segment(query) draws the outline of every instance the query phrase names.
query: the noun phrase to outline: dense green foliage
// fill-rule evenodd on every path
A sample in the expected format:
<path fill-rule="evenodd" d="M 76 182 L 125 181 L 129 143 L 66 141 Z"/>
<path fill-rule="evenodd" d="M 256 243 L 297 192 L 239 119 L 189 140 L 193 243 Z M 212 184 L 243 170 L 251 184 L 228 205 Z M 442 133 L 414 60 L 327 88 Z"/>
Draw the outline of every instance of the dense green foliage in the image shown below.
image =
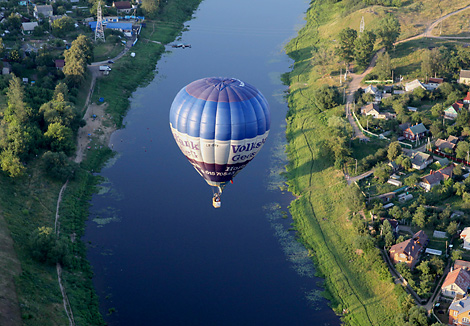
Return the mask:
<path fill-rule="evenodd" d="M 71 161 L 69 156 L 75 153 L 76 130 L 84 123 L 81 117 L 83 113 L 78 107 L 83 107 L 90 80 L 85 66 L 93 61 L 94 45 L 88 37 L 76 31 L 68 32 L 69 22 L 65 19 L 49 27 L 46 19 L 32 34 L 38 37 L 51 28 L 56 35 L 66 37 L 72 45 L 65 51 L 65 43 L 59 39 L 44 43 L 44 47 L 35 52 L 25 54 L 19 46 L 9 50 L 7 54 L 12 60 L 12 71 L 21 78 L 4 76 L 0 78 L 0 88 L 7 96 L 0 97 L 0 157 L 0 165 L 5 172 L 0 172 L 0 201 L 2 205 L 2 214 L 7 222 L 21 266 L 21 272 L 15 280 L 24 325 L 68 325 L 57 280 L 55 262 L 63 266 L 62 277 L 74 315 L 75 325 L 105 325 L 98 308 L 98 298 L 94 291 L 92 281 L 93 272 L 86 258 L 86 245 L 80 240 L 84 233 L 90 198 L 99 179 L 88 171 L 98 171 L 113 153 L 108 147 L 87 152 L 86 160 L 79 165 Z M 165 22 L 164 27 L 158 29 L 158 33 L 145 35 L 149 39 L 156 39 L 168 43 L 176 37 L 183 27 L 183 22 L 189 18 L 200 0 L 168 0 L 159 9 L 158 20 Z M 140 58 L 148 60 L 149 64 L 136 66 L 121 61 L 125 77 L 134 77 L 131 90 L 113 94 L 113 100 L 123 104 L 118 111 L 110 111 L 119 122 L 127 107 L 127 98 L 136 87 L 153 77 L 154 67 L 159 56 L 155 54 L 155 43 L 142 44 L 134 48 Z M 20 32 L 21 22 L 18 15 L 12 14 L 3 24 L 11 29 L 4 39 L 19 44 L 23 36 Z M 68 185 L 63 195 L 59 213 L 60 217 L 60 236 L 55 233 L 55 218 L 57 199 L 60 189 L 67 179 Z M 71 5 L 59 1 L 53 4 L 56 12 L 71 10 Z M 65 58 L 67 62 L 63 72 L 55 68 L 53 60 Z M 21 82 L 24 77 L 34 80 L 34 84 Z M 164 46 L 158 46 L 159 53 L 163 52 Z M 0 39 L 0 52 L 4 50 Z M 4 3 L 10 11 L 10 3 Z M 159 23 L 148 21 L 147 25 Z"/>

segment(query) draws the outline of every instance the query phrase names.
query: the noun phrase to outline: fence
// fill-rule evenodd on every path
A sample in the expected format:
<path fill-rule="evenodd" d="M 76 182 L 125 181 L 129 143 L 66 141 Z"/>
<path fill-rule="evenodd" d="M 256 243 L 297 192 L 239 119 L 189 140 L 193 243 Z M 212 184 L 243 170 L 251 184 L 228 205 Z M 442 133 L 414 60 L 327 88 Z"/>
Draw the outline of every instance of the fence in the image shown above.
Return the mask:
<path fill-rule="evenodd" d="M 368 131 L 363 128 L 356 115 L 354 111 L 352 109 L 351 111 L 353 116 L 357 124 L 362 132 L 374 138 L 383 139 L 391 142 L 391 139 L 384 136 L 378 135 Z M 399 141 L 398 141 L 401 146 L 404 147 L 409 147 L 411 150 L 413 146 L 410 144 Z"/>
<path fill-rule="evenodd" d="M 456 162 L 470 166 L 470 162 L 463 159 L 457 158 L 453 156 L 442 153 L 436 150 L 427 150 L 430 152 L 434 154 L 435 155 L 446 158 L 455 162 Z"/>

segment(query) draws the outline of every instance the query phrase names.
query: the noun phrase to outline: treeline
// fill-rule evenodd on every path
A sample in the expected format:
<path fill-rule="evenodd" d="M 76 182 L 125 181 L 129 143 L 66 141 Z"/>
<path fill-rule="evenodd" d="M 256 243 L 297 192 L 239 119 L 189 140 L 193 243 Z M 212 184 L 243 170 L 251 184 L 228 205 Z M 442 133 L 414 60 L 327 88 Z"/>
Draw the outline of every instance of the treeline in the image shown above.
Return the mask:
<path fill-rule="evenodd" d="M 0 167 L 12 177 L 17 177 L 24 173 L 26 164 L 30 159 L 46 152 L 45 159 L 48 173 L 53 177 L 66 178 L 73 175 L 73 162 L 63 158 L 74 153 L 76 146 L 75 142 L 77 129 L 85 123 L 81 118 L 69 95 L 69 87 L 76 90 L 84 82 L 87 63 L 91 62 L 93 50 L 91 41 L 82 35 L 73 42 L 71 48 L 65 51 L 66 62 L 63 79 L 59 81 L 51 91 L 51 84 L 40 85 L 25 85 L 18 77 L 11 75 L 6 91 L 7 105 L 2 111 L 0 118 Z"/>

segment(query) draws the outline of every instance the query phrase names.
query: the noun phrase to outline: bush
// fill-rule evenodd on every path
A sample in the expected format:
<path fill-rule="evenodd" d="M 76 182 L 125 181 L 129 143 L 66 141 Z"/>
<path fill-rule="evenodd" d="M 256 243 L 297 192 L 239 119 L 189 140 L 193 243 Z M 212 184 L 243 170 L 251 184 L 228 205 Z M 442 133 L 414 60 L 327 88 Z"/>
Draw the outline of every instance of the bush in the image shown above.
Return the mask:
<path fill-rule="evenodd" d="M 44 169 L 47 175 L 55 179 L 65 182 L 66 180 L 74 177 L 75 172 L 78 168 L 78 164 L 74 162 L 69 160 L 66 154 L 62 152 L 54 152 L 48 151 L 43 155 L 44 165 Z"/>

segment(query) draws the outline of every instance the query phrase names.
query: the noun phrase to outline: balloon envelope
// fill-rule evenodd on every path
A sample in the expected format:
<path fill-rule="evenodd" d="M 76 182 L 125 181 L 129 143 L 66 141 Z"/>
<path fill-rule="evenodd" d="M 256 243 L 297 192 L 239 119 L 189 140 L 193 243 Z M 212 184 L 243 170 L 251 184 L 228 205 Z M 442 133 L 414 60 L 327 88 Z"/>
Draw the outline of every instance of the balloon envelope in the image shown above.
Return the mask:
<path fill-rule="evenodd" d="M 270 114 L 268 104 L 264 96 L 254 86 L 233 78 L 210 77 L 198 80 L 191 83 L 179 91 L 171 105 L 170 114 L 170 127 L 176 142 L 183 153 L 189 161 L 210 186 L 220 186 L 229 181 L 254 158 L 264 144 L 268 135 L 270 127 Z"/>

